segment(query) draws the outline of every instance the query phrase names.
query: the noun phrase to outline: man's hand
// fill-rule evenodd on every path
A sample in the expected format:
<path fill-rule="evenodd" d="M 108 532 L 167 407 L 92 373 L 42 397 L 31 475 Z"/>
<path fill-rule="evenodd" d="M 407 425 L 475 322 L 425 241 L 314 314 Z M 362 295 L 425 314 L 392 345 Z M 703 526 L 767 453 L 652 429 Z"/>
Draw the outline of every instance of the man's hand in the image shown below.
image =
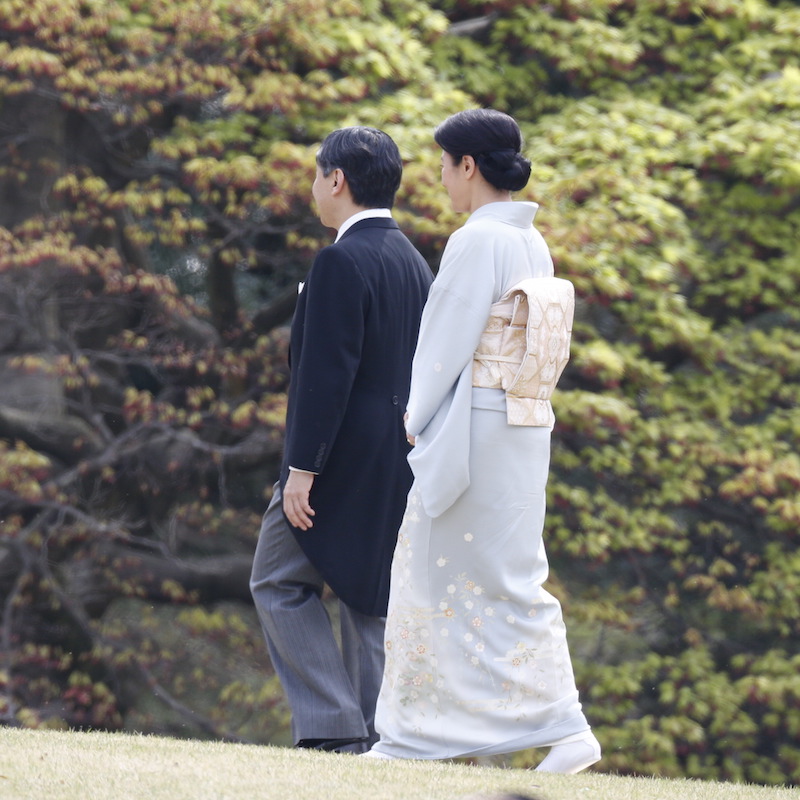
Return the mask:
<path fill-rule="evenodd" d="M 304 531 L 314 526 L 311 518 L 316 514 L 308 502 L 315 475 L 311 473 L 291 470 L 283 490 L 283 509 L 290 523 L 294 526 Z"/>

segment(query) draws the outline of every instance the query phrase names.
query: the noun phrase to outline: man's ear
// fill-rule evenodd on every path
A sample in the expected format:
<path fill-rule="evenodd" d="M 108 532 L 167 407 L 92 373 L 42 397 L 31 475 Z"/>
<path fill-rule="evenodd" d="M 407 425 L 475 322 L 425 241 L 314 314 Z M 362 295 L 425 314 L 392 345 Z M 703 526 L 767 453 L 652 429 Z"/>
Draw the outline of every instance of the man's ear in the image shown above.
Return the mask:
<path fill-rule="evenodd" d="M 331 192 L 333 196 L 340 194 L 344 189 L 346 185 L 346 178 L 343 172 L 340 168 L 335 168 L 333 174 L 333 179 Z"/>

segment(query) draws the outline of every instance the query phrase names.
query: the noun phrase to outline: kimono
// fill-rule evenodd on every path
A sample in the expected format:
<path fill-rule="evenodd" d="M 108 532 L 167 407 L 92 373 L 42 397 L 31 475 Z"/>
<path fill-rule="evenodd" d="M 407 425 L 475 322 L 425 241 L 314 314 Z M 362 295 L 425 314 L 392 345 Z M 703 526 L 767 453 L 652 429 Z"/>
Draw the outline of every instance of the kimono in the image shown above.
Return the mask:
<path fill-rule="evenodd" d="M 553 262 L 541 234 L 532 226 L 536 203 L 508 202 L 483 205 L 450 237 L 424 311 L 414 359 L 406 428 L 417 440 L 409 459 L 414 476 L 393 559 L 385 640 L 386 664 L 376 712 L 376 728 L 381 738 L 372 750 L 389 757 L 432 759 L 490 755 L 549 745 L 590 729 L 578 699 L 560 605 L 543 586 L 549 569 L 542 537 L 553 418 L 549 403 L 534 423 L 511 424 L 505 390 L 480 379 L 475 355 L 484 340 L 493 307 L 527 279 L 553 277 Z"/>

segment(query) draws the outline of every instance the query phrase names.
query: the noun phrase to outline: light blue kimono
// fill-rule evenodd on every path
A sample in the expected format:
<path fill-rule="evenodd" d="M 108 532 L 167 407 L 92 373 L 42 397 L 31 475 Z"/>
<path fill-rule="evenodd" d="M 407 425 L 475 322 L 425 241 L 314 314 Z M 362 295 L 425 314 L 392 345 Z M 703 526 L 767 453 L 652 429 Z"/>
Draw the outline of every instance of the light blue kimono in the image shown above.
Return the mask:
<path fill-rule="evenodd" d="M 387 757 L 435 759 L 498 754 L 547 745 L 589 730 L 578 699 L 559 602 L 543 588 L 549 570 L 542 538 L 551 428 L 508 425 L 503 389 L 472 388 L 472 360 L 493 303 L 524 278 L 552 276 L 553 263 L 541 235 L 531 226 L 536 204 L 511 202 L 483 205 L 449 241 L 423 315 L 413 367 L 407 430 L 418 438 L 409 460 L 415 476 L 393 560 L 385 641 L 386 664 L 376 712 L 376 728 L 381 738 L 372 751 Z"/>
<path fill-rule="evenodd" d="M 450 237 L 423 313 L 418 343 L 414 358 L 406 427 L 409 434 L 416 436 L 416 445 L 409 458 L 426 512 L 435 518 L 449 507 L 469 485 L 469 427 L 473 395 L 472 380 L 472 360 L 493 303 L 519 282 L 529 277 L 549 277 L 553 275 L 553 262 L 543 236 L 531 225 L 538 207 L 535 203 L 507 202 L 484 205 L 471 215 L 464 226 Z M 504 403 L 503 393 L 498 390 L 474 389 L 483 402 Z"/>

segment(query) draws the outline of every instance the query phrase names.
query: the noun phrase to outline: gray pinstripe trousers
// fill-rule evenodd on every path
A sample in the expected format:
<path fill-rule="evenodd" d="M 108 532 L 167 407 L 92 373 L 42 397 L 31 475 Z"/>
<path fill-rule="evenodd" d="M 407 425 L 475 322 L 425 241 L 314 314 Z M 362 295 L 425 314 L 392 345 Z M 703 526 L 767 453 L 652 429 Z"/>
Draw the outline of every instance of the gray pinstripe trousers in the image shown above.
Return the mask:
<path fill-rule="evenodd" d="M 339 642 L 321 597 L 324 581 L 297 543 L 283 515 L 281 488 L 276 483 L 272 499 L 263 517 L 252 569 L 250 588 L 265 637 L 269 654 L 291 708 L 293 741 L 311 738 L 326 739 L 368 737 L 366 745 L 352 747 L 356 752 L 368 749 L 377 739 L 374 728 L 374 712 L 383 672 L 384 658 L 383 642 L 385 618 L 365 616 L 339 601 Z"/>

